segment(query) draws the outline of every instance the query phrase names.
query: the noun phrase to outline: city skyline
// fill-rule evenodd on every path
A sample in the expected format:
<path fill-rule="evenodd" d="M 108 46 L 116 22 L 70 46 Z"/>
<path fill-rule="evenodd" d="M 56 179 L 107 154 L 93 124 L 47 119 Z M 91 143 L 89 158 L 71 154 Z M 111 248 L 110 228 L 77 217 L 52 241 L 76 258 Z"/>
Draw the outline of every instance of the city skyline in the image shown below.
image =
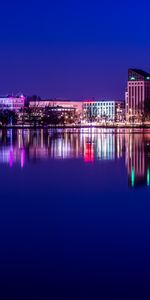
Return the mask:
<path fill-rule="evenodd" d="M 149 279 L 150 269 L 150 124 L 150 59 L 149 19 L 150 3 L 146 0 L 141 1 L 99 0 L 45 0 L 41 1 L 31 0 L 1 0 L 0 6 L 0 164 L 1 199 L 0 204 L 0 299 L 31 300 L 87 300 L 98 299 L 119 300 L 150 299 Z"/>
<path fill-rule="evenodd" d="M 21 91 L 27 95 L 37 94 L 44 98 L 50 97 L 78 99 L 95 97 L 98 98 L 124 99 L 124 92 L 127 76 L 126 71 L 129 67 L 134 68 L 141 68 L 150 71 L 149 58 L 150 43 L 148 37 L 149 29 L 149 4 L 144 0 L 141 7 L 135 0 L 131 2 L 121 3 L 119 1 L 106 3 L 92 2 L 76 1 L 76 4 L 65 1 L 55 1 L 53 4 L 45 0 L 42 6 L 34 1 L 27 2 L 23 6 L 18 0 L 12 1 L 2 2 L 1 7 L 0 33 L 1 43 L 1 55 L 0 94 L 3 95 L 13 92 L 15 94 Z"/>

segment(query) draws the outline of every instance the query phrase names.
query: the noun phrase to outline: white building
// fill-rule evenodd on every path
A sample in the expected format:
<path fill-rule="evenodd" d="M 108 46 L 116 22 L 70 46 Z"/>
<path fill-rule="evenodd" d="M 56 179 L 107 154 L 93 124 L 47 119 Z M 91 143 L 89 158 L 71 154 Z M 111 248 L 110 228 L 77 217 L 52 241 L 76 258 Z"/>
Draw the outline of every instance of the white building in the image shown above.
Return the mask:
<path fill-rule="evenodd" d="M 90 120 L 92 118 L 98 121 L 123 121 L 124 116 L 124 102 L 122 101 L 114 101 L 116 100 L 111 101 L 107 100 L 107 101 L 100 100 L 102 101 L 88 101 L 84 102 L 83 107 L 85 118 Z"/>
<path fill-rule="evenodd" d="M 0 110 L 4 110 L 8 109 L 9 110 L 18 111 L 22 108 L 24 107 L 25 101 L 25 97 L 22 95 L 18 96 L 14 97 L 15 96 L 0 97 Z"/>

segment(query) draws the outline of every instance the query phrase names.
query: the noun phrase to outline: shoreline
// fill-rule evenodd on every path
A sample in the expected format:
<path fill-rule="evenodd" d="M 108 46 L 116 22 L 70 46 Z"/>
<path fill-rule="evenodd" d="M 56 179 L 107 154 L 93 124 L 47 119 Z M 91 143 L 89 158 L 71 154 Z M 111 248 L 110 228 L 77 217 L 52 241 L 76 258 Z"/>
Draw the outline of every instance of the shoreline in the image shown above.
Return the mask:
<path fill-rule="evenodd" d="M 124 125 L 64 125 L 52 125 L 44 126 L 36 125 L 38 126 L 26 125 L 10 125 L 0 126 L 0 129 L 77 129 L 96 128 L 113 129 L 146 129 L 150 129 L 150 124 L 138 125 L 126 125 L 122 124 Z"/>

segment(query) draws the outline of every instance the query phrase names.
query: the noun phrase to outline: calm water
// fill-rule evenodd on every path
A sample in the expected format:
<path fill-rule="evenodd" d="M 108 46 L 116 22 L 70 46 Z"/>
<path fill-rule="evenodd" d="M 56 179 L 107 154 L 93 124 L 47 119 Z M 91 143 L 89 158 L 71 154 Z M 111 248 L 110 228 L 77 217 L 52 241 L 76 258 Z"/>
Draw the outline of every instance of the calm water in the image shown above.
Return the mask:
<path fill-rule="evenodd" d="M 150 130 L 144 130 L 85 129 L 83 130 L 49 131 L 35 130 L 0 131 L 0 252 L 0 299 L 47 299 L 70 299 L 150 299 Z"/>

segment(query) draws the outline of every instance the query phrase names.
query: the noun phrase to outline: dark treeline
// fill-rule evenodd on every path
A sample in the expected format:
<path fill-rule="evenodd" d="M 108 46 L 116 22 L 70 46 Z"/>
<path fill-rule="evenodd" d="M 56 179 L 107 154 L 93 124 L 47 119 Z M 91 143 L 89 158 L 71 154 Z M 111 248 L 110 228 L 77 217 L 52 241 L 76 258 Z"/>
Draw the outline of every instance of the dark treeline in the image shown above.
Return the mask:
<path fill-rule="evenodd" d="M 2 126 L 9 125 L 15 125 L 17 124 L 18 116 L 16 112 L 11 110 L 0 110 L 0 125 L 4 125 Z"/>
<path fill-rule="evenodd" d="M 61 107 L 54 108 L 52 107 L 38 108 L 40 107 L 32 107 L 32 108 L 27 106 L 22 109 L 17 113 L 13 111 L 9 110 L 0 110 L 0 124 L 1 126 L 10 125 L 27 125 L 36 126 L 57 125 L 61 125 L 77 123 L 79 124 L 80 120 L 79 115 L 77 115 L 75 109 L 72 109 L 66 110 Z"/>

